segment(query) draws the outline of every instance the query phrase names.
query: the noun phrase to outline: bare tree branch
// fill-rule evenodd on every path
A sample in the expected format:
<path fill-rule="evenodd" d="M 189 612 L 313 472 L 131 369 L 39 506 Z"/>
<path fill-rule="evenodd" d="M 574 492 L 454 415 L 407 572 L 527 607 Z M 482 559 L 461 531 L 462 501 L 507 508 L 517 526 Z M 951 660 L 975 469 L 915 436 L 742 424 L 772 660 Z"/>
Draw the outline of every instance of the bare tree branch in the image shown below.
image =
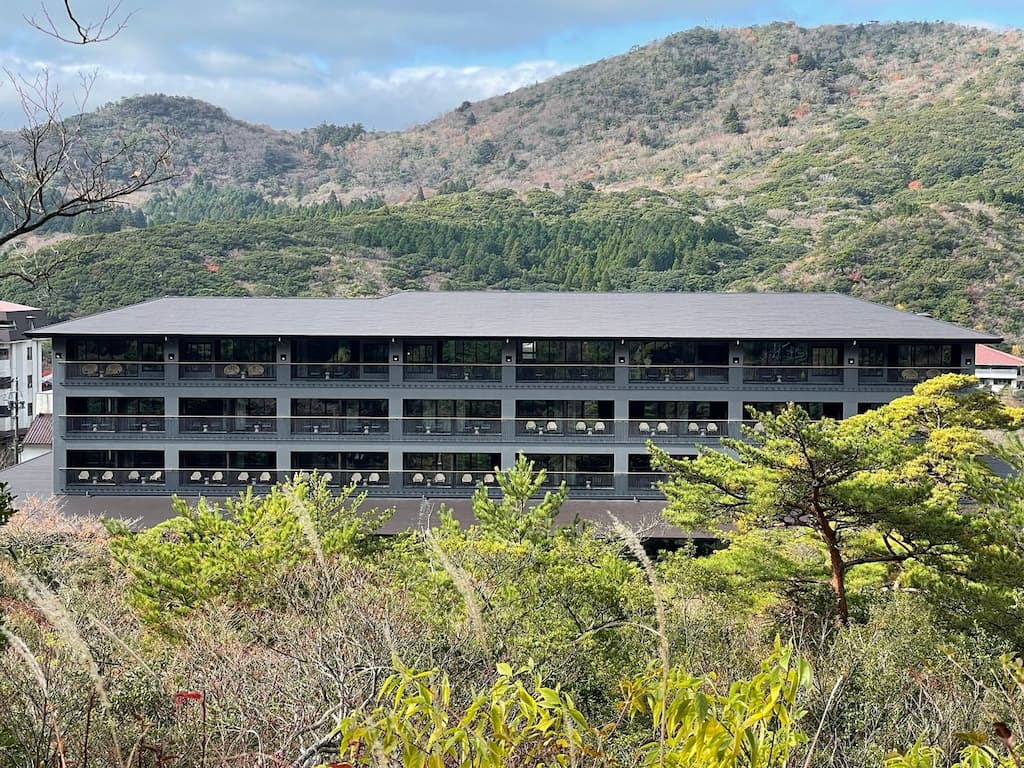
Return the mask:
<path fill-rule="evenodd" d="M 75 104 L 80 114 L 67 120 L 62 115 L 63 100 L 59 86 L 52 85 L 45 71 L 30 79 L 5 69 L 7 79 L 18 94 L 25 117 L 25 126 L 8 139 L 0 141 L 0 246 L 39 229 L 49 222 L 109 210 L 136 192 L 175 177 L 171 167 L 172 136 L 166 131 L 146 136 L 110 135 L 103 137 L 90 136 L 84 124 L 84 109 L 93 80 L 89 75 L 83 78 L 81 100 Z M 16 277 L 33 284 L 53 272 L 30 273 L 19 267 L 5 270 L 10 274 L 0 276 Z M 61 265 L 58 259 L 49 264 L 54 270 Z"/>
<path fill-rule="evenodd" d="M 28 24 L 39 31 L 60 41 L 75 45 L 87 45 L 107 41 L 119 34 L 127 25 L 134 11 L 121 14 L 121 0 L 106 8 L 102 17 L 97 21 L 86 23 L 80 20 L 72 8 L 71 0 L 63 0 L 63 19 L 61 25 L 55 20 L 45 2 L 40 3 L 41 17 L 24 17 Z M 71 32 L 62 31 L 61 26 L 70 25 Z"/>

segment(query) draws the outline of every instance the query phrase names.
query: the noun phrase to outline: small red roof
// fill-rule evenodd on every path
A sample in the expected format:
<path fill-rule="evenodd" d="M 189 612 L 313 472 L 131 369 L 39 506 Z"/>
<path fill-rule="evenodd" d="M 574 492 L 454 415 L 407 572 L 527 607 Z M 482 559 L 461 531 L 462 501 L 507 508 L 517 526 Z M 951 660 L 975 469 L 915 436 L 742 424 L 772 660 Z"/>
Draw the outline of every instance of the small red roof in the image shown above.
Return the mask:
<path fill-rule="evenodd" d="M 986 345 L 978 344 L 975 350 L 976 366 L 1017 367 L 1024 367 L 1024 359 L 996 349 Z"/>
<path fill-rule="evenodd" d="M 40 414 L 35 416 L 23 440 L 23 444 L 28 445 L 52 445 L 52 418 L 51 414 Z"/>
<path fill-rule="evenodd" d="M 0 312 L 17 311 L 23 311 L 30 310 L 39 311 L 39 308 L 12 302 L 4 301 L 0 301 Z"/>

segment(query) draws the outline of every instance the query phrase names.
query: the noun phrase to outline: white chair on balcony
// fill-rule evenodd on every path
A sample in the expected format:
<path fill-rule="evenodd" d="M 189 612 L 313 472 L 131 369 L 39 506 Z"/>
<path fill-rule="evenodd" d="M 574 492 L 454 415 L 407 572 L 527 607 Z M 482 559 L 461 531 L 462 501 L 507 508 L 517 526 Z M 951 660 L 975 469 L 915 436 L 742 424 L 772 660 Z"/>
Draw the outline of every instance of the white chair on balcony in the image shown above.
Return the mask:
<path fill-rule="evenodd" d="M 463 473 L 461 480 L 464 485 L 472 485 L 474 481 L 472 473 Z"/>
<path fill-rule="evenodd" d="M 446 474 L 439 472 L 435 474 L 433 481 L 436 484 L 445 484 L 447 481 Z"/>
<path fill-rule="evenodd" d="M 354 472 L 351 476 L 351 483 L 359 485 L 363 480 L 363 476 L 361 472 Z"/>
<path fill-rule="evenodd" d="M 377 472 L 371 472 L 368 477 L 368 483 L 372 485 L 379 484 L 381 481 L 381 475 Z"/>
<path fill-rule="evenodd" d="M 575 425 L 575 431 L 578 433 L 585 433 L 588 428 L 584 421 L 577 421 Z"/>
<path fill-rule="evenodd" d="M 162 470 L 157 470 L 149 476 L 148 480 L 152 482 L 161 482 L 163 478 L 163 474 Z"/>
<path fill-rule="evenodd" d="M 717 423 L 713 422 L 709 422 L 706 427 L 706 431 L 708 435 L 713 435 L 718 434 L 719 430 Z"/>
<path fill-rule="evenodd" d="M 691 435 L 696 435 L 700 433 L 700 425 L 694 421 L 690 421 L 687 426 L 687 432 Z"/>
<path fill-rule="evenodd" d="M 264 470 L 259 476 L 259 483 L 269 483 L 271 480 L 271 473 Z"/>
<path fill-rule="evenodd" d="M 80 481 L 87 481 L 91 479 L 91 473 L 87 470 L 83 470 L 78 473 L 77 478 Z"/>
<path fill-rule="evenodd" d="M 595 434 L 602 434 L 606 432 L 606 424 L 602 421 L 597 421 L 594 425 L 593 430 Z"/>
<path fill-rule="evenodd" d="M 131 482 L 139 482 L 141 478 L 140 473 L 136 470 L 131 470 L 127 475 L 127 480 Z"/>
<path fill-rule="evenodd" d="M 224 473 L 221 471 L 215 471 L 211 476 L 211 482 L 218 483 L 223 483 L 224 479 Z"/>
<path fill-rule="evenodd" d="M 649 423 L 645 422 L 641 422 L 638 426 L 638 431 L 642 434 L 650 434 L 651 430 Z"/>
<path fill-rule="evenodd" d="M 113 482 L 114 478 L 114 472 L 110 470 L 107 470 L 102 473 L 100 480 L 107 483 Z"/>
<path fill-rule="evenodd" d="M 538 427 L 536 422 L 532 420 L 528 420 L 525 425 L 525 430 L 528 432 L 538 432 Z"/>
<path fill-rule="evenodd" d="M 199 471 L 195 471 L 190 474 L 189 480 L 192 482 L 198 482 L 202 480 L 202 473 Z"/>
<path fill-rule="evenodd" d="M 669 425 L 663 421 L 658 423 L 656 428 L 657 434 L 662 435 L 667 435 L 669 432 Z"/>
<path fill-rule="evenodd" d="M 247 471 L 239 472 L 237 478 L 238 482 L 247 483 L 250 481 L 250 475 Z"/>
<path fill-rule="evenodd" d="M 482 481 L 484 485 L 492 485 L 495 483 L 495 479 L 494 474 L 488 473 L 483 476 Z"/>
<path fill-rule="evenodd" d="M 322 476 L 325 483 L 329 484 L 333 482 L 334 478 L 333 473 L 329 472 L 325 472 Z"/>
<path fill-rule="evenodd" d="M 423 484 L 425 481 L 424 474 L 417 472 L 412 475 L 411 480 L 412 484 Z"/>
<path fill-rule="evenodd" d="M 558 422 L 552 420 L 548 421 L 545 428 L 547 432 L 559 432 Z"/>

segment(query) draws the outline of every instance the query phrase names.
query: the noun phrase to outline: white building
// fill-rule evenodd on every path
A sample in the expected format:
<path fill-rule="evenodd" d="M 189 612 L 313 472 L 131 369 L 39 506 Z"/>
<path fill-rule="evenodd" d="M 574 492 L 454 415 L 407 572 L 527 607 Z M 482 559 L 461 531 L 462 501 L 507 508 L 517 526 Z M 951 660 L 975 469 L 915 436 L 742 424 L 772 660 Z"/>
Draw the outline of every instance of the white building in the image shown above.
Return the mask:
<path fill-rule="evenodd" d="M 0 437 L 6 443 L 10 444 L 15 433 L 25 435 L 35 414 L 34 403 L 36 392 L 42 389 L 42 369 L 43 365 L 40 340 L 25 337 L 25 332 L 46 323 L 45 316 L 40 309 L 16 303 L 0 301 Z"/>
<path fill-rule="evenodd" d="M 1024 359 L 982 344 L 978 344 L 975 349 L 976 361 L 975 374 L 983 386 L 994 392 L 1001 391 L 1005 389 L 1018 390 L 1024 388 L 1024 379 L 1021 375 Z"/>

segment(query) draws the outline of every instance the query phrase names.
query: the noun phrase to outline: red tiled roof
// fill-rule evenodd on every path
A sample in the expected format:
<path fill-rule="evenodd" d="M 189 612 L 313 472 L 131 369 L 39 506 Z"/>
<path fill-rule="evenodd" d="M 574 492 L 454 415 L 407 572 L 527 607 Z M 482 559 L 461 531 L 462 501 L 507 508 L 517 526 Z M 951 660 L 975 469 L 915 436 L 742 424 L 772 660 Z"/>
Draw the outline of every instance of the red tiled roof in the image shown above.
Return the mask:
<path fill-rule="evenodd" d="M 975 349 L 976 366 L 1016 367 L 1020 367 L 1024 366 L 1024 358 L 1018 357 L 1001 351 L 986 345 L 978 344 Z"/>
<path fill-rule="evenodd" d="M 33 310 L 38 310 L 38 308 L 12 302 L 4 301 L 0 301 L 0 312 Z"/>
<path fill-rule="evenodd" d="M 40 414 L 35 416 L 23 440 L 23 444 L 28 445 L 52 445 L 52 414 Z"/>

